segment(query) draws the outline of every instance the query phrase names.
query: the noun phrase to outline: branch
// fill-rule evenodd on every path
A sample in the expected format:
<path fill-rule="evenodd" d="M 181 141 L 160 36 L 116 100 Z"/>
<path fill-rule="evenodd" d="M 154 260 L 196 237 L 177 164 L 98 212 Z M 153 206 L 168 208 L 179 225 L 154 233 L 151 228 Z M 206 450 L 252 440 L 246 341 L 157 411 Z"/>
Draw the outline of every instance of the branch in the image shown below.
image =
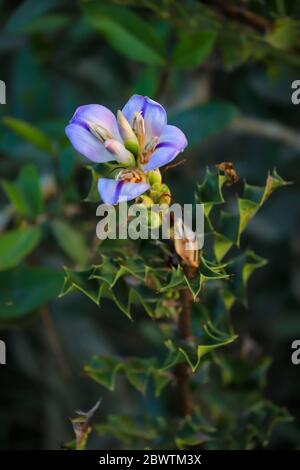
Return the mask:
<path fill-rule="evenodd" d="M 241 5 L 234 5 L 228 2 L 228 0 L 213 0 L 211 1 L 207 0 L 203 2 L 213 7 L 217 10 L 219 10 L 221 14 L 234 20 L 236 20 L 261 32 L 264 33 L 272 29 L 272 25 L 273 25 L 271 21 L 257 14 L 252 12 Z"/>
<path fill-rule="evenodd" d="M 245 117 L 241 116 L 234 120 L 229 127 L 231 129 L 238 132 L 257 136 L 280 142 L 295 149 L 299 151 L 300 149 L 300 134 L 292 129 L 289 128 L 275 121 L 267 121 L 254 118 L 250 117 Z"/>
<path fill-rule="evenodd" d="M 180 415 L 184 417 L 191 413 L 192 406 L 188 381 L 190 376 L 190 369 L 187 363 L 184 362 L 177 365 L 175 373 L 177 379 L 178 389 L 178 407 Z M 182 307 L 179 315 L 178 324 L 178 329 L 179 335 L 181 340 L 186 340 L 191 337 L 190 316 L 191 296 L 188 290 L 184 289 L 181 293 L 181 305 Z"/>

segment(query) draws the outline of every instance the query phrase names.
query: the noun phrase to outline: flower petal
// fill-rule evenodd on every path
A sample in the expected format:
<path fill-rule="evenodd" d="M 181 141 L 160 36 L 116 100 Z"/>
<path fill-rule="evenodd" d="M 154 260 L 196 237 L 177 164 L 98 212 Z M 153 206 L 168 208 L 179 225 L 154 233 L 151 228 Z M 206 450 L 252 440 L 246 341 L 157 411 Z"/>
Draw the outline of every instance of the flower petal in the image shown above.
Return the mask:
<path fill-rule="evenodd" d="M 87 129 L 83 126 L 79 124 L 74 124 L 72 123 L 67 126 L 65 130 L 66 134 L 73 146 L 78 152 L 86 157 L 90 160 L 94 162 L 106 162 L 114 160 L 114 156 L 109 152 L 106 149 L 102 143 Z"/>
<path fill-rule="evenodd" d="M 89 130 L 89 124 L 94 124 L 100 126 L 105 129 L 111 134 L 111 138 L 113 138 L 116 140 L 122 141 L 119 131 L 117 121 L 115 116 L 109 109 L 104 106 L 96 104 L 92 104 L 88 105 L 84 105 L 77 108 L 70 122 L 70 123 L 79 124 Z"/>
<path fill-rule="evenodd" d="M 98 190 L 102 200 L 104 203 L 113 205 L 134 199 L 148 190 L 150 186 L 148 183 L 134 183 L 122 181 L 118 181 L 113 179 L 105 178 L 100 178 L 98 181 Z"/>
<path fill-rule="evenodd" d="M 123 113 L 132 127 L 133 124 L 134 112 L 141 112 L 145 122 L 146 143 L 150 141 L 154 137 L 159 137 L 163 129 L 167 123 L 167 115 L 165 110 L 160 104 L 146 96 L 137 95 L 133 95 L 126 104 L 123 109 Z"/>
<path fill-rule="evenodd" d="M 166 125 L 163 130 L 161 134 L 159 142 L 154 151 L 148 163 L 143 166 L 144 171 L 147 171 L 155 169 L 165 165 L 173 160 L 178 154 L 184 150 L 187 145 L 187 140 L 183 132 L 178 128 L 174 126 L 170 125 Z"/>

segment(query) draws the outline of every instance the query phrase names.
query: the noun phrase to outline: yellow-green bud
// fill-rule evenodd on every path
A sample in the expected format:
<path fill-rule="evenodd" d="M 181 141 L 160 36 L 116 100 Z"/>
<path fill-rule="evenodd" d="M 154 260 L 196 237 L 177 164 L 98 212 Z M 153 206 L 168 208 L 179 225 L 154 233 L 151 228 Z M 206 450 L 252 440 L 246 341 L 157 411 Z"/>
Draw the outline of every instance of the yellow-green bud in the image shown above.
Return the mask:
<path fill-rule="evenodd" d="M 150 185 L 159 184 L 161 184 L 162 180 L 162 177 L 159 169 L 154 169 L 156 170 L 150 170 L 147 174 Z"/>
<path fill-rule="evenodd" d="M 148 196 L 146 195 L 142 195 L 137 198 L 137 203 L 140 204 L 141 204 L 147 208 L 151 207 L 154 203 L 152 199 Z"/>
<path fill-rule="evenodd" d="M 154 201 L 159 203 L 160 204 L 167 204 L 169 205 L 171 201 L 171 193 L 169 187 L 165 184 L 160 184 L 156 183 L 151 187 L 150 192 L 151 199 L 152 197 Z"/>
<path fill-rule="evenodd" d="M 150 229 L 155 229 L 161 226 L 161 217 L 159 213 L 154 211 L 150 211 L 152 210 L 148 211 L 148 225 Z"/>

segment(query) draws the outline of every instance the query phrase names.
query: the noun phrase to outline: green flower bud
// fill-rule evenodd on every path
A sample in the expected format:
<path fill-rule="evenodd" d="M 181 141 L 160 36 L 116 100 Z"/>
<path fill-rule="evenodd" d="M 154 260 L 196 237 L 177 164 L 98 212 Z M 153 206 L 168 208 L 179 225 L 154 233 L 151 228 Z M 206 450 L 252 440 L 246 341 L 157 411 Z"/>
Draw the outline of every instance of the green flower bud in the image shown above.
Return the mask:
<path fill-rule="evenodd" d="M 150 190 L 150 195 L 152 199 L 156 202 L 160 204 L 165 204 L 169 205 L 171 201 L 171 193 L 169 187 L 165 184 L 163 184 L 155 183 Z"/>
<path fill-rule="evenodd" d="M 150 229 L 155 229 L 161 226 L 161 218 L 159 213 L 154 211 L 150 211 L 152 210 L 148 211 L 148 225 Z"/>
<path fill-rule="evenodd" d="M 154 203 L 154 202 L 149 196 L 145 195 L 142 195 L 137 198 L 137 203 L 142 205 L 147 208 L 151 207 Z"/>
<path fill-rule="evenodd" d="M 162 183 L 162 177 L 159 169 L 154 169 L 156 170 L 152 170 L 147 173 L 149 183 L 151 184 L 149 185 L 160 184 Z"/>

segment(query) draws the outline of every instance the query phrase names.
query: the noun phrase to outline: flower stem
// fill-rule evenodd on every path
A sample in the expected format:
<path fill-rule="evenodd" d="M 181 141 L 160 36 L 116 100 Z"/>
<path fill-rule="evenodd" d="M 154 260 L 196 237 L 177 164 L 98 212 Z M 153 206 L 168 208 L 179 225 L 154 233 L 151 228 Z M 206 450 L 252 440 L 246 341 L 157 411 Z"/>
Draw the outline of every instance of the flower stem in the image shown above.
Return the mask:
<path fill-rule="evenodd" d="M 178 393 L 178 411 L 181 417 L 185 417 L 191 413 L 192 405 L 189 387 L 190 368 L 186 362 L 184 362 L 177 365 L 175 373 L 177 379 Z M 185 288 L 181 293 L 181 310 L 179 314 L 178 323 L 178 335 L 181 340 L 188 340 L 191 336 L 190 316 L 191 298 L 190 292 Z"/>

